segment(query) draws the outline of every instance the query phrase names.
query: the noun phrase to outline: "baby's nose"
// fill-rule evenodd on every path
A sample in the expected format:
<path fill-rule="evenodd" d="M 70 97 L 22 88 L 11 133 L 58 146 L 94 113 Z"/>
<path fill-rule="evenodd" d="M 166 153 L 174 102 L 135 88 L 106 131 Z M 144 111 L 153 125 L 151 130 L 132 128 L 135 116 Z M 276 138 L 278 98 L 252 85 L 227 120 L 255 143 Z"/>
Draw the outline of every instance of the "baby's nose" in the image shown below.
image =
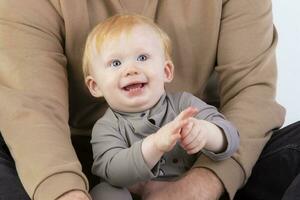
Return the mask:
<path fill-rule="evenodd" d="M 139 70 L 135 67 L 128 67 L 127 71 L 126 72 L 126 76 L 137 75 L 139 74 Z"/>

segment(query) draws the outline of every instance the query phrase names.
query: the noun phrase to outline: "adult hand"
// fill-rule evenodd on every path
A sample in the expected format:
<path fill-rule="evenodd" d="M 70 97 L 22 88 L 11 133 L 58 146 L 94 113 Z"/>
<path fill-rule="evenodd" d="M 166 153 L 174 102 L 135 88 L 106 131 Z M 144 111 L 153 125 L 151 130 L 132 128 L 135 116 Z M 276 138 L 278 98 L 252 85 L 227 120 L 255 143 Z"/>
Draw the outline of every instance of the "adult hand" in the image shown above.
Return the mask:
<path fill-rule="evenodd" d="M 143 194 L 146 183 L 147 182 L 140 182 L 138 183 L 137 183 L 128 187 L 127 189 L 132 193 L 142 196 Z"/>
<path fill-rule="evenodd" d="M 73 191 L 68 192 L 57 199 L 58 200 L 90 200 L 88 196 L 82 191 L 77 190 L 73 190 Z"/>
<path fill-rule="evenodd" d="M 215 174 L 211 171 L 207 169 L 203 168 L 194 168 L 189 171 L 185 176 L 178 180 L 173 182 L 168 182 L 160 183 L 146 187 L 147 191 L 145 191 L 143 199 L 148 200 L 167 200 L 171 199 L 192 200 L 215 200 L 219 199 L 222 194 L 224 190 L 223 186 L 221 182 Z M 155 187 L 160 186 L 161 187 Z"/>

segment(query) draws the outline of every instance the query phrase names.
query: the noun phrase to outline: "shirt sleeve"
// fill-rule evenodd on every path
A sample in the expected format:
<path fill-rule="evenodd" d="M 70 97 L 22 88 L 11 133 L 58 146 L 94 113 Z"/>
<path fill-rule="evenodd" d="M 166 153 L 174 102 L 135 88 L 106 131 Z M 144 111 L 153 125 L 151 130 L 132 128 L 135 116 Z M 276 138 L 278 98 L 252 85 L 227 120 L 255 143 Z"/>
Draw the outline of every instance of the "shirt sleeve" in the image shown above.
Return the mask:
<path fill-rule="evenodd" d="M 95 125 L 93 129 L 91 142 L 92 144 L 94 162 L 92 168 L 92 172 L 96 175 L 104 179 L 109 183 L 115 186 L 126 187 L 134 184 L 141 181 L 145 181 L 158 176 L 159 163 L 152 169 L 149 168 L 143 156 L 141 147 L 143 140 L 133 143 L 130 147 L 124 136 L 120 132 L 118 126 L 110 121 L 100 119 Z"/>
<path fill-rule="evenodd" d="M 206 156 L 200 156 L 193 167 L 204 167 L 210 169 L 219 177 L 232 200 L 237 189 L 243 185 L 247 180 L 251 173 L 252 168 L 266 143 L 270 137 L 272 129 L 280 128 L 284 121 L 285 110 L 275 101 L 277 72 L 276 66 L 275 49 L 277 41 L 277 34 L 272 21 L 272 9 L 271 0 L 224 0 L 223 2 L 217 56 L 217 65 L 215 69 L 218 75 L 218 83 L 220 99 L 220 110 L 237 128 L 240 134 L 240 147 L 236 154 L 231 158 L 218 163 L 210 161 Z"/>
<path fill-rule="evenodd" d="M 67 191 L 80 190 L 87 192 L 88 188 L 87 179 L 81 171 L 81 167 L 71 143 L 68 122 L 68 87 L 66 67 L 67 61 L 64 55 L 63 19 L 48 1 L 42 1 L 26 0 L 22 1 L 12 0 L 1 0 L 0 5 L 0 58 L 1 62 L 0 73 L 0 122 L 1 132 L 14 159 L 19 177 L 31 199 L 40 200 L 53 200 Z"/>
<path fill-rule="evenodd" d="M 232 156 L 236 151 L 239 145 L 239 135 L 237 130 L 233 125 L 232 123 L 225 119 L 224 115 L 223 115 L 213 106 L 206 104 L 205 102 L 189 93 L 183 92 L 180 98 L 179 105 L 179 111 L 183 111 L 186 108 L 190 106 L 194 107 L 199 109 L 199 113 L 194 117 L 200 120 L 205 120 L 216 125 L 217 126 L 221 129 L 225 137 L 227 142 L 227 146 L 225 150 L 223 152 L 217 153 L 203 149 L 201 150 L 205 155 L 214 160 L 218 161 L 226 159 Z"/>

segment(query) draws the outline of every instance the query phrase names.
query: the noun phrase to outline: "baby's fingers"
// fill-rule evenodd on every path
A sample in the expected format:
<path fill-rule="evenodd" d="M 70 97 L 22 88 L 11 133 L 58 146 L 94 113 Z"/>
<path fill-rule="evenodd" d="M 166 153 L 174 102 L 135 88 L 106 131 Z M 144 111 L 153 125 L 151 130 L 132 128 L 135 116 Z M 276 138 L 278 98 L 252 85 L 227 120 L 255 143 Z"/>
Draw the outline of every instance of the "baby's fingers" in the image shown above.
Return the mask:
<path fill-rule="evenodd" d="M 189 119 L 189 121 L 186 125 L 182 127 L 181 132 L 181 137 L 182 139 L 186 138 L 188 134 L 190 134 L 191 131 L 193 127 L 193 121 L 192 123 Z"/>
<path fill-rule="evenodd" d="M 180 133 L 182 128 L 186 126 L 189 122 L 189 120 L 185 119 L 187 120 L 183 120 L 179 121 L 175 120 L 170 123 L 171 129 L 173 131 L 170 131 L 174 134 L 178 134 Z"/>
<path fill-rule="evenodd" d="M 192 142 L 187 145 L 184 146 L 184 148 L 187 152 L 188 154 L 192 154 L 196 153 L 202 149 L 202 147 L 203 149 L 206 143 L 206 139 L 202 137 L 200 136 L 202 135 L 198 135 Z"/>
<path fill-rule="evenodd" d="M 187 120 L 188 119 L 191 117 L 193 117 L 199 112 L 197 108 L 191 107 L 189 107 L 187 108 L 180 113 L 175 119 L 175 121 Z"/>
<path fill-rule="evenodd" d="M 189 122 L 189 118 L 194 116 L 198 113 L 198 109 L 191 107 L 189 107 L 180 113 L 173 121 L 168 124 L 169 128 L 170 131 L 171 129 L 172 134 L 176 134 L 180 132 L 181 132 L 182 128 L 186 126 Z"/>

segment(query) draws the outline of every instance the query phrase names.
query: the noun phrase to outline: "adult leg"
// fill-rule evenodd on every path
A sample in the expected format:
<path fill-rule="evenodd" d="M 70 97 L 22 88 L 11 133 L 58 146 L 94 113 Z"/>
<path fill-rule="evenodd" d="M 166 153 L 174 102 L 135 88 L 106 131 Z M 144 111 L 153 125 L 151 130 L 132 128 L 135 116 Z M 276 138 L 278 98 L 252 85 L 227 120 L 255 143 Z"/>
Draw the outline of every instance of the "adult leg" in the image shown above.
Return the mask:
<path fill-rule="evenodd" d="M 270 199 L 274 200 L 281 199 L 286 191 L 300 172 L 300 122 L 297 122 L 279 130 L 276 130 L 270 140 L 266 145 L 252 171 L 252 173 L 244 187 L 238 191 L 234 199 L 237 200 L 266 200 Z M 294 190 L 290 189 L 289 197 L 297 195 L 292 193 Z"/>
<path fill-rule="evenodd" d="M 132 197 L 129 191 L 125 188 L 114 187 L 106 182 L 101 182 L 101 183 L 95 186 L 90 192 L 91 195 L 93 200 L 132 200 Z"/>
<path fill-rule="evenodd" d="M 30 200 L 30 199 L 23 187 L 23 186 L 19 178 L 16 170 L 14 161 L 10 154 L 8 149 L 2 137 L 1 132 L 0 133 L 0 199 L 3 200 Z"/>
<path fill-rule="evenodd" d="M 283 196 L 282 200 L 283 200 L 300 199 L 300 174 L 298 174 L 296 178 L 293 181 L 285 192 L 285 194 Z"/>

